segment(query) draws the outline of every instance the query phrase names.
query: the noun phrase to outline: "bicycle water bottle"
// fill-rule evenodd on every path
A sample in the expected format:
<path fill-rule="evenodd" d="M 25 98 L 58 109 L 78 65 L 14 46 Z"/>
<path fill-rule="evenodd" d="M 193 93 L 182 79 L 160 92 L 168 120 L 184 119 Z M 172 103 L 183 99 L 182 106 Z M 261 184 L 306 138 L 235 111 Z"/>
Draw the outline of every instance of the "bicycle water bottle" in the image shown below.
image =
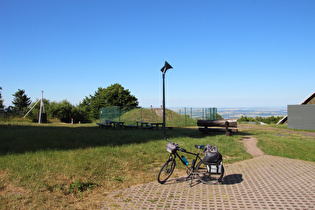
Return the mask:
<path fill-rule="evenodd" d="M 186 158 L 182 155 L 183 156 L 181 156 L 186 165 L 190 164 L 189 163 Z"/>

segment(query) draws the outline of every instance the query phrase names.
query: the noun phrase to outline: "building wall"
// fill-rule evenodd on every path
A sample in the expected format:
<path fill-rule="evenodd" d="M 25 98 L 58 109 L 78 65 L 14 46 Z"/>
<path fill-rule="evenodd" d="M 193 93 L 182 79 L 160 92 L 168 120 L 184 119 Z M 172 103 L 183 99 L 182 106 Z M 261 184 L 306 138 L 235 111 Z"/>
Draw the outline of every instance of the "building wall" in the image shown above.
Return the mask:
<path fill-rule="evenodd" d="M 315 104 L 310 104 L 306 105 L 288 105 L 288 128 L 299 129 L 303 129 L 310 130 L 315 129 Z"/>

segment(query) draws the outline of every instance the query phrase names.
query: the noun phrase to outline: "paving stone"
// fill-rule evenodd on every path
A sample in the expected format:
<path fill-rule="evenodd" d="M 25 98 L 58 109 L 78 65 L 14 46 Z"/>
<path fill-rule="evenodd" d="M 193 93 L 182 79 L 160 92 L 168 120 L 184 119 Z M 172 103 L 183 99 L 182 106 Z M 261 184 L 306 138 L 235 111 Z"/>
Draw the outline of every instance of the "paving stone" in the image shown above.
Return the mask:
<path fill-rule="evenodd" d="M 190 182 L 183 179 L 176 180 L 171 177 L 169 181 L 162 185 L 157 182 L 153 182 L 114 192 L 107 196 L 100 206 L 101 209 L 206 209 L 315 209 L 315 163 L 311 162 L 267 155 L 263 155 L 247 160 L 239 162 L 233 164 L 225 165 L 225 176 L 222 184 L 216 185 L 207 185 L 200 183 L 197 178 L 193 182 L 193 186 L 189 187 Z"/>

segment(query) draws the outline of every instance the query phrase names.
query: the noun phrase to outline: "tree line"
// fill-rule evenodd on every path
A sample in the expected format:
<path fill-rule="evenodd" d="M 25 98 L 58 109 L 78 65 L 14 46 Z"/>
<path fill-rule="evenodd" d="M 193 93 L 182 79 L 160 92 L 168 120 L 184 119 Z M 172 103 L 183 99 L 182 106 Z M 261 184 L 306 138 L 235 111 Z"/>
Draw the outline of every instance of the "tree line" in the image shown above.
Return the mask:
<path fill-rule="evenodd" d="M 257 123 L 262 122 L 268 124 L 276 124 L 284 117 L 282 116 L 278 116 L 262 117 L 258 116 L 254 118 L 253 117 L 241 116 L 242 117 L 238 119 L 238 122 L 253 122 Z"/>
<path fill-rule="evenodd" d="M 101 108 L 113 106 L 120 106 L 137 107 L 139 103 L 137 98 L 127 89 L 117 83 L 104 88 L 100 87 L 95 91 L 94 95 L 90 95 L 85 97 L 78 105 L 72 105 L 69 101 L 65 100 L 58 102 L 51 102 L 47 99 L 43 99 L 45 113 L 47 114 L 47 118 L 56 118 L 63 122 L 69 123 L 72 119 L 76 122 L 80 122 L 85 123 L 99 118 L 99 109 Z M 18 91 L 12 95 L 13 99 L 12 104 L 15 106 L 5 107 L 3 104 L 3 100 L 0 93 L 0 109 L 5 112 L 11 114 L 23 116 L 27 113 L 28 110 L 34 106 L 37 101 L 33 102 L 31 100 L 27 95 L 25 91 L 18 89 Z M 40 102 L 34 108 L 27 116 L 29 118 L 34 122 L 38 121 Z M 0 90 L 2 90 L 1 86 Z"/>

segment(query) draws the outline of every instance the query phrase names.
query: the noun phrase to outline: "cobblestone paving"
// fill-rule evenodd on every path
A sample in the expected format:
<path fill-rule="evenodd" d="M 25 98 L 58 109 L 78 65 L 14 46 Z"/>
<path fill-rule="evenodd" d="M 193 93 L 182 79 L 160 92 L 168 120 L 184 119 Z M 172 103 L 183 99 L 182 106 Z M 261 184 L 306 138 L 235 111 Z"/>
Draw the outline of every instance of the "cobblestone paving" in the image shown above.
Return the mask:
<path fill-rule="evenodd" d="M 193 186 L 189 188 L 189 181 L 183 179 L 173 179 L 163 185 L 156 182 L 149 183 L 118 191 L 112 193 L 101 203 L 100 208 L 105 209 L 315 209 L 315 163 L 311 162 L 265 155 L 225 166 L 225 175 L 223 183 L 218 185 L 207 185 L 200 183 L 196 178 L 193 182 Z"/>

